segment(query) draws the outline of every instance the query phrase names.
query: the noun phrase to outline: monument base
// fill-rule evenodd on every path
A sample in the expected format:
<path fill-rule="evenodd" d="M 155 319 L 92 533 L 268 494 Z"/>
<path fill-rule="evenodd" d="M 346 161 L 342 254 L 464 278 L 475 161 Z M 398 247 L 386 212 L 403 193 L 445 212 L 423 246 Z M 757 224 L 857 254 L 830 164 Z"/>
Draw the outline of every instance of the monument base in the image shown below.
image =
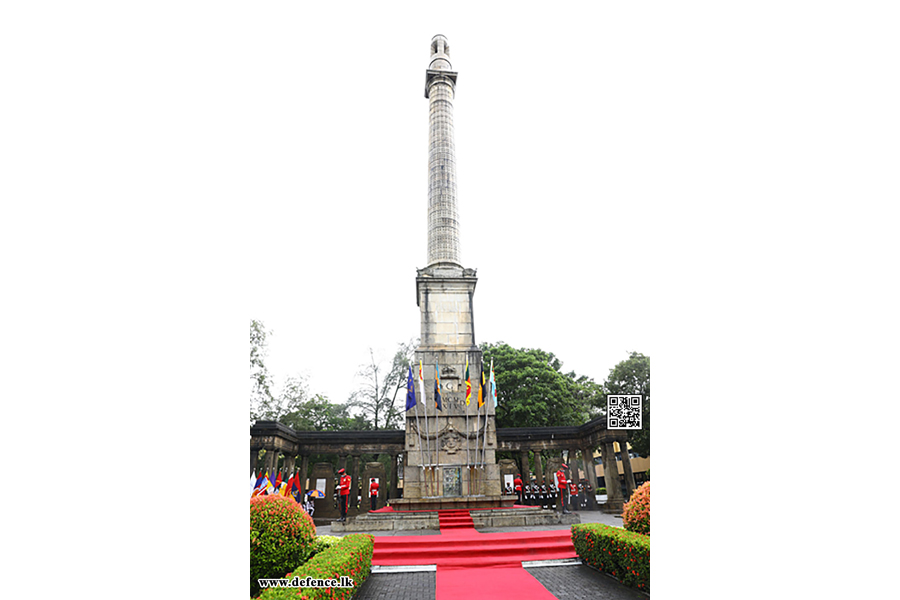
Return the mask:
<path fill-rule="evenodd" d="M 443 510 L 462 510 L 496 508 L 503 508 L 512 509 L 517 501 L 515 496 L 501 495 L 503 496 L 481 496 L 447 497 L 403 498 L 389 500 L 389 506 L 396 512 L 428 511 Z"/>
<path fill-rule="evenodd" d="M 426 530 L 440 531 L 439 519 L 437 510 L 413 511 L 400 512 L 396 510 L 392 512 L 372 512 L 355 517 L 349 517 L 346 522 L 331 521 L 331 529 L 332 533 Z M 504 508 L 473 510 L 469 513 L 476 529 L 507 527 L 518 527 L 568 525 L 577 524 L 582 521 L 577 514 L 563 514 L 537 507 L 517 507 L 515 508 Z"/>

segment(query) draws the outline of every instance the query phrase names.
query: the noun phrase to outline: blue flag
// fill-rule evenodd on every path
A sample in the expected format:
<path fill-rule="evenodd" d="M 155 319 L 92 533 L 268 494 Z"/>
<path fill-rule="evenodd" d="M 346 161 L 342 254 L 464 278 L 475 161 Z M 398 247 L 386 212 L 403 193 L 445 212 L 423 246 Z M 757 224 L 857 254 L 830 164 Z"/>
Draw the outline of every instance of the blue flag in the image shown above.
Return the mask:
<path fill-rule="evenodd" d="M 415 387 L 414 388 L 413 378 L 412 374 L 411 367 L 408 367 L 408 381 L 407 386 L 406 409 L 407 411 L 412 408 L 416 406 Z"/>

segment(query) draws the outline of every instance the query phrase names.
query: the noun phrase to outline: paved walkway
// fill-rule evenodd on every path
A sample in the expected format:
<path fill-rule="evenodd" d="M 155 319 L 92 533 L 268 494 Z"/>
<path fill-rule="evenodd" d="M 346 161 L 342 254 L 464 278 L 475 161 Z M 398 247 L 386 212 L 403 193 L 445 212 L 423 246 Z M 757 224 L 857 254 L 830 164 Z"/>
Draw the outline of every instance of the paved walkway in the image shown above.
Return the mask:
<path fill-rule="evenodd" d="M 618 582 L 613 578 L 584 565 L 551 567 L 531 567 L 526 570 L 559 600 L 646 600 L 648 595 Z M 354 600 L 434 600 L 436 572 L 416 572 L 412 573 L 383 573 L 371 574 Z M 621 527 L 623 522 L 620 517 L 596 511 L 579 511 L 582 523 L 599 523 Z M 496 528 L 481 528 L 479 532 L 558 530 L 569 529 L 568 525 Z M 373 536 L 412 535 L 439 535 L 439 530 L 420 530 L 416 531 L 395 531 L 371 532 Z M 330 526 L 321 526 L 317 528 L 318 535 L 346 535 L 330 533 Z"/>

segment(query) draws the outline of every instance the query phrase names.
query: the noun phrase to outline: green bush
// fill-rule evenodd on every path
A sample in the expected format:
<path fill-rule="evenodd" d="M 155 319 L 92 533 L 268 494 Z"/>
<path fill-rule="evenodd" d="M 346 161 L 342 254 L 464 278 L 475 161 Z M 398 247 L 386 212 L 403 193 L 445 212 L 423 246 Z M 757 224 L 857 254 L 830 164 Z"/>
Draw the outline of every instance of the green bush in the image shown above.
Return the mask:
<path fill-rule="evenodd" d="M 597 493 L 601 495 L 606 495 L 607 493 L 607 489 L 604 487 L 599 487 Z"/>
<path fill-rule="evenodd" d="M 649 593 L 650 581 L 650 540 L 648 536 L 601 524 L 581 524 L 572 526 L 572 539 L 577 553 L 584 563 L 610 574 L 623 583 Z"/>
<path fill-rule="evenodd" d="M 623 525 L 626 530 L 643 534 L 650 535 L 650 482 L 645 482 L 634 492 L 628 502 L 624 504 L 623 517 Z"/>
<path fill-rule="evenodd" d="M 307 577 L 322 579 L 339 579 L 343 576 L 347 576 L 353 580 L 354 584 L 353 588 L 271 588 L 263 591 L 260 600 L 288 599 L 293 600 L 315 600 L 326 599 L 349 600 L 359 589 L 370 574 L 374 545 L 374 537 L 368 534 L 351 534 L 338 539 L 341 540 L 282 577 L 289 579 L 296 577 L 300 579 Z"/>
<path fill-rule="evenodd" d="M 314 554 L 317 554 L 336 544 L 341 541 L 342 538 L 338 536 L 321 535 L 316 537 L 314 540 L 313 549 Z"/>
<path fill-rule="evenodd" d="M 274 495 L 256 496 L 250 500 L 250 559 L 251 595 L 257 595 L 260 590 L 257 579 L 262 578 L 280 578 L 289 569 L 304 562 L 312 553 L 315 536 L 315 525 L 307 513 L 291 498 Z"/>

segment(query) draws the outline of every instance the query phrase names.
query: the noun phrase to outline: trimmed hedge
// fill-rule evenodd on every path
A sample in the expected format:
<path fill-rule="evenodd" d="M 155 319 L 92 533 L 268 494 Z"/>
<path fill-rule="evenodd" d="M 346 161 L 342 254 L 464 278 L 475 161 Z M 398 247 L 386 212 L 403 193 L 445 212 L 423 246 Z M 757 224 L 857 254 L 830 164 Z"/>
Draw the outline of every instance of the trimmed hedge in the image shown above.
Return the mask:
<path fill-rule="evenodd" d="M 308 577 L 320 579 L 339 579 L 343 576 L 349 576 L 354 582 L 354 588 L 271 588 L 264 590 L 259 600 L 289 599 L 294 600 L 317 600 L 324 599 L 349 600 L 359 589 L 370 574 L 374 545 L 374 536 L 367 534 L 350 534 L 341 538 L 339 542 L 312 557 L 309 561 L 282 576 L 287 579 Z"/>
<path fill-rule="evenodd" d="M 322 535 L 317 535 L 314 541 L 313 548 L 313 554 L 319 553 L 340 542 L 342 538 L 340 536 Z"/>
<path fill-rule="evenodd" d="M 615 577 L 623 583 L 649 593 L 650 583 L 650 540 L 648 536 L 601 524 L 581 524 L 572 526 L 572 539 L 577 553 L 583 562 Z"/>
<path fill-rule="evenodd" d="M 256 496 L 250 500 L 250 573 L 251 596 L 259 593 L 258 578 L 280 578 L 284 573 L 284 569 L 304 562 L 312 553 L 316 531 L 314 523 L 307 513 L 291 498 L 275 495 Z"/>

